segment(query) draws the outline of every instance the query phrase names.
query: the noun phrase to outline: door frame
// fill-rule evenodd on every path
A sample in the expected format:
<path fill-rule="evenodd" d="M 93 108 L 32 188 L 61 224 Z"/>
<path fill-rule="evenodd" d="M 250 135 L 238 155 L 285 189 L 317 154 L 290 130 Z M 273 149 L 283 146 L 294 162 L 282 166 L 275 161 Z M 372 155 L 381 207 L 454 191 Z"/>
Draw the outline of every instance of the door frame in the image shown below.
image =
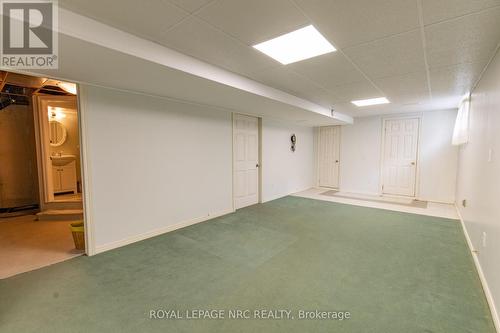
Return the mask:
<path fill-rule="evenodd" d="M 92 190 L 91 172 L 88 143 L 89 139 L 88 122 L 88 118 L 87 91 L 86 87 L 74 81 L 63 78 L 45 75 L 34 72 L 12 69 L 7 70 L 10 72 L 37 77 L 72 82 L 76 84 L 77 90 L 78 123 L 80 139 L 81 176 L 82 182 L 82 192 L 83 218 L 85 234 L 85 250 L 84 254 L 91 256 L 96 254 L 95 237 L 95 232 L 93 220 Z M 38 150 L 37 148 L 37 161 L 39 161 Z M 41 172 L 40 167 L 37 172 Z M 40 196 L 40 202 L 43 199 Z M 35 127 L 37 125 L 35 120 Z"/>
<path fill-rule="evenodd" d="M 316 152 L 315 153 L 316 165 L 315 172 L 316 174 L 315 179 L 316 187 L 319 187 L 327 189 L 332 189 L 340 191 L 341 186 L 341 182 L 342 152 L 342 137 L 343 125 L 326 125 L 328 126 L 319 126 L 315 128 L 315 147 Z M 321 127 L 331 127 L 333 126 L 337 126 L 339 133 L 339 161 L 338 182 L 337 180 L 338 186 L 336 187 L 328 187 L 320 185 L 320 149 L 320 135 Z"/>
<path fill-rule="evenodd" d="M 49 122 L 45 108 L 45 104 L 52 101 L 63 107 L 70 107 L 77 106 L 77 116 L 79 111 L 78 100 L 78 95 L 75 103 L 74 97 L 66 96 L 34 95 L 32 100 L 35 122 L 35 132 L 37 152 L 37 160 L 39 179 L 39 185 L 40 205 L 43 210 L 47 204 L 55 202 L 54 198 L 53 183 L 51 180 L 53 176 L 51 167 L 49 167 L 50 163 L 50 148 L 48 144 L 49 127 Z M 58 201 L 62 203 L 66 201 Z"/>
<path fill-rule="evenodd" d="M 233 212 L 236 211 L 234 192 L 235 194 L 235 182 L 234 178 L 235 166 L 234 160 L 235 156 L 234 131 L 234 119 L 235 115 L 240 115 L 257 118 L 258 122 L 258 162 L 259 166 L 258 175 L 258 204 L 262 203 L 262 172 L 263 168 L 262 161 L 262 118 L 252 114 L 248 114 L 239 112 L 231 112 L 231 135 L 232 155 L 232 159 L 231 163 L 232 167 L 231 177 L 232 185 L 232 208 Z"/>
<path fill-rule="evenodd" d="M 390 197 L 405 198 L 410 198 L 417 199 L 420 195 L 420 153 L 422 134 L 422 113 L 412 113 L 410 114 L 387 116 L 381 118 L 381 149 L 380 162 L 379 185 L 379 190 L 380 196 Z M 414 196 L 408 196 L 392 194 L 388 194 L 384 193 L 384 166 L 385 148 L 386 134 L 386 125 L 387 121 L 394 120 L 403 120 L 406 119 L 418 119 L 417 145 L 416 154 L 415 186 Z"/>
<path fill-rule="evenodd" d="M 93 218 L 92 189 L 92 183 L 91 164 L 89 148 L 88 113 L 89 108 L 87 101 L 87 87 L 77 84 L 77 95 L 78 117 L 79 124 L 80 146 L 82 189 L 82 195 L 84 219 L 85 240 L 86 248 L 86 255 L 91 256 L 96 254 L 94 219 Z"/>

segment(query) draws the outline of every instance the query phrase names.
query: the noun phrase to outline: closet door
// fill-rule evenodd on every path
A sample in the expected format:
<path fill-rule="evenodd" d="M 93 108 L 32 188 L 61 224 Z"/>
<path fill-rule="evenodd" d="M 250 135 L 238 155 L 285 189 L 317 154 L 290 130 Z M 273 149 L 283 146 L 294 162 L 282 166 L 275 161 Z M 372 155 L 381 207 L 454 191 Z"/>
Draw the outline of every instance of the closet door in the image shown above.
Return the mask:
<path fill-rule="evenodd" d="M 259 139 L 258 118 L 239 114 L 233 114 L 233 121 L 234 173 L 234 203 L 235 209 L 237 209 L 258 203 L 259 197 Z"/>
<path fill-rule="evenodd" d="M 320 127 L 319 136 L 319 186 L 325 187 L 338 188 L 339 186 L 340 149 L 340 126 L 329 126 L 327 127 Z"/>
<path fill-rule="evenodd" d="M 415 196 L 417 160 L 417 154 L 419 135 L 419 118 L 413 119 L 405 119 L 385 120 L 384 125 L 384 148 L 383 171 L 383 194 L 410 196 L 411 197 Z"/>

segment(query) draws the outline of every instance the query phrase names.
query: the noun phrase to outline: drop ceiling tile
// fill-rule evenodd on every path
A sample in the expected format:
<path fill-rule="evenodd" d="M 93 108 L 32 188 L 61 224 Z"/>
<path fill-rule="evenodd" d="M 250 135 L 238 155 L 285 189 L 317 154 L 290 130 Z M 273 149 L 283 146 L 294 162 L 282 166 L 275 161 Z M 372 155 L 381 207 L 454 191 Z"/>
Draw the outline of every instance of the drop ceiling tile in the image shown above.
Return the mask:
<path fill-rule="evenodd" d="M 167 0 L 170 2 L 182 8 L 187 11 L 192 13 L 196 11 L 214 0 Z"/>
<path fill-rule="evenodd" d="M 281 66 L 270 70 L 266 70 L 250 75 L 250 78 L 277 89 L 282 90 L 296 96 L 324 106 L 329 107 L 336 102 L 334 95 L 329 93 L 325 90 L 317 86 L 311 81 L 287 69 L 287 67 Z"/>
<path fill-rule="evenodd" d="M 159 36 L 168 28 L 179 22 L 189 14 L 164 0 L 150 0 L 146 1 L 126 0 L 120 0 L 119 4 L 113 0 L 59 0 L 59 5 L 69 10 L 91 18 L 119 29 L 150 40 L 153 40 Z"/>
<path fill-rule="evenodd" d="M 236 40 L 212 27 L 208 24 L 194 17 L 190 17 L 157 40 L 158 43 L 177 50 L 182 53 L 189 55 L 212 64 L 243 75 L 247 75 L 267 68 L 279 66 L 278 63 L 251 47 L 243 45 Z"/>
<path fill-rule="evenodd" d="M 382 90 L 392 103 L 399 103 L 405 105 L 417 103 L 424 98 L 429 97 L 429 93 L 427 81 L 427 76 L 426 72 L 420 72 L 418 73 L 412 73 L 400 76 L 393 76 L 375 80 L 375 84 Z"/>
<path fill-rule="evenodd" d="M 425 32 L 427 44 L 427 52 L 429 67 L 433 68 L 447 66 L 464 63 L 471 63 L 488 61 L 493 54 L 500 40 L 500 7 L 496 7 L 495 9 L 432 25 L 426 27 Z"/>
<path fill-rule="evenodd" d="M 479 78 L 482 71 L 486 65 L 486 63 L 476 63 L 472 64 L 463 64 L 435 69 L 430 71 L 430 77 L 432 93 L 437 96 L 445 96 L 462 95 L 470 91 Z"/>
<path fill-rule="evenodd" d="M 315 26 L 337 47 L 343 48 L 419 28 L 417 2 L 414 0 L 338 0 L 334 1 L 330 0 L 294 0 L 314 22 Z"/>
<path fill-rule="evenodd" d="M 343 50 L 346 54 L 366 75 L 372 79 L 401 75 L 413 72 L 422 72 L 426 70 L 425 66 L 423 49 L 420 31 L 413 31 L 368 43 L 345 49 Z"/>
<path fill-rule="evenodd" d="M 460 103 L 464 96 L 465 92 L 461 92 L 454 94 L 447 93 L 443 95 L 437 92 L 433 94 L 433 98 L 425 101 L 422 103 L 420 105 L 422 109 L 421 111 L 442 110 L 453 109 L 457 109 Z"/>
<path fill-rule="evenodd" d="M 288 0 L 222 0 L 218 0 L 205 8 L 195 15 L 229 34 L 235 36 L 248 45 L 253 45 L 289 32 L 310 24 L 304 15 Z"/>
<path fill-rule="evenodd" d="M 329 89 L 329 92 L 335 96 L 335 100 L 339 102 L 349 102 L 353 100 L 357 100 L 381 97 L 381 92 L 377 89 L 368 81 L 364 80 L 359 82 L 336 86 Z"/>
<path fill-rule="evenodd" d="M 500 0 L 423 0 L 422 4 L 424 23 L 426 25 L 438 22 L 460 16 L 472 13 L 496 6 L 500 6 Z"/>
<path fill-rule="evenodd" d="M 306 77 L 321 86 L 327 89 L 336 86 L 363 81 L 365 78 L 360 71 L 355 68 L 341 52 L 334 52 L 289 65 L 286 67 Z"/>
<path fill-rule="evenodd" d="M 349 102 L 339 104 L 335 106 L 335 111 L 343 113 L 350 115 L 355 118 L 362 117 L 372 116 L 384 114 L 389 114 L 395 111 L 399 113 L 403 112 L 404 108 L 398 105 L 391 104 L 377 105 L 372 106 L 358 107 Z"/>

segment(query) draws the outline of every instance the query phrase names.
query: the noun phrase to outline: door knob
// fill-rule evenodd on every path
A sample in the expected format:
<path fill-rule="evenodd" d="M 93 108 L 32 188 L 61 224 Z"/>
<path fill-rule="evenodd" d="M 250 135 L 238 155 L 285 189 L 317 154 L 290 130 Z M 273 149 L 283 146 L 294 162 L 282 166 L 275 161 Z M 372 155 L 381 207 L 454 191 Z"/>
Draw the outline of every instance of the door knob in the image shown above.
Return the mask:
<path fill-rule="evenodd" d="M 259 166 L 258 162 L 256 165 L 257 169 Z"/>
<path fill-rule="evenodd" d="M 411 162 L 411 165 L 415 166 L 413 165 L 417 164 L 415 162 Z"/>
<path fill-rule="evenodd" d="M 339 160 L 334 161 L 337 163 L 339 163 Z"/>

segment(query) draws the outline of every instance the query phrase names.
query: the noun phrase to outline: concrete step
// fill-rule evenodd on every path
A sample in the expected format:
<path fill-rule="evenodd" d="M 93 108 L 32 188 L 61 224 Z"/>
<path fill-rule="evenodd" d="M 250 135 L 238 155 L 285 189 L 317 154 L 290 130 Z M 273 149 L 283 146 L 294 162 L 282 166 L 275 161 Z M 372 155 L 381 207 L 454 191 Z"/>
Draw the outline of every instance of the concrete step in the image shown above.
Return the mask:
<path fill-rule="evenodd" d="M 70 210 L 83 209 L 83 206 L 82 201 L 66 202 L 58 202 L 54 201 L 56 202 L 51 202 L 43 204 L 43 209 L 46 210 Z"/>
<path fill-rule="evenodd" d="M 49 209 L 36 214 L 38 220 L 45 221 L 51 220 L 52 221 L 56 220 L 59 221 L 72 221 L 83 220 L 83 209 Z"/>

